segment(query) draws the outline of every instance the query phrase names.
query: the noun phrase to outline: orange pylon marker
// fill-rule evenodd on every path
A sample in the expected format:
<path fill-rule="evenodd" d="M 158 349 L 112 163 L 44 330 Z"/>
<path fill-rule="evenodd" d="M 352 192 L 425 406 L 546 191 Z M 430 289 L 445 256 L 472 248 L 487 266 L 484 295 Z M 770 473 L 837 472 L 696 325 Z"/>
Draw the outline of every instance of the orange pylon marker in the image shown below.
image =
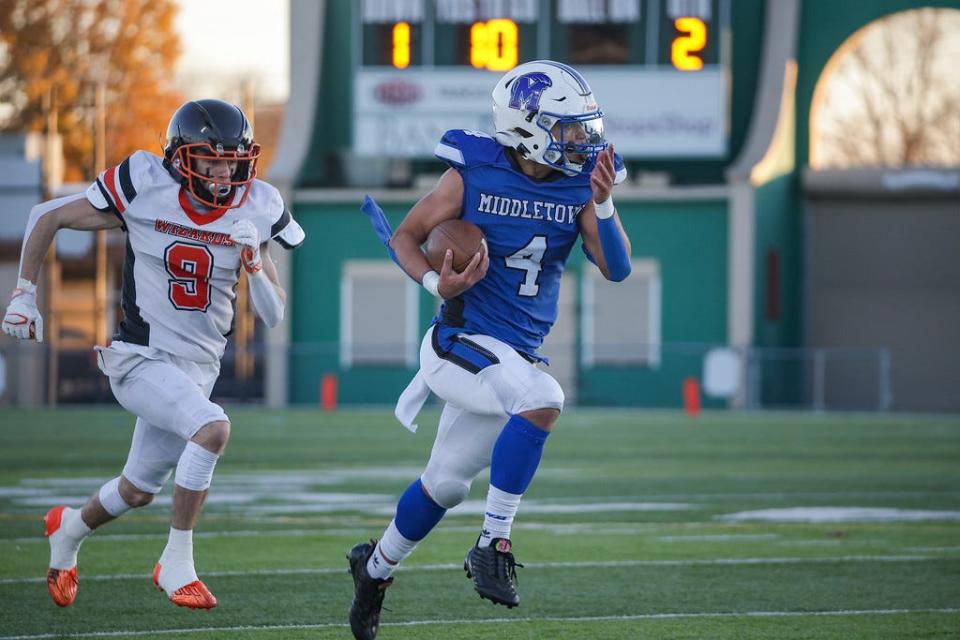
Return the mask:
<path fill-rule="evenodd" d="M 330 373 L 323 375 L 321 379 L 320 392 L 322 409 L 325 411 L 335 411 L 337 404 L 338 384 L 337 375 Z"/>
<path fill-rule="evenodd" d="M 688 377 L 683 380 L 682 391 L 684 409 L 685 413 L 691 418 L 699 415 L 701 408 L 701 403 L 699 383 L 696 377 Z"/>

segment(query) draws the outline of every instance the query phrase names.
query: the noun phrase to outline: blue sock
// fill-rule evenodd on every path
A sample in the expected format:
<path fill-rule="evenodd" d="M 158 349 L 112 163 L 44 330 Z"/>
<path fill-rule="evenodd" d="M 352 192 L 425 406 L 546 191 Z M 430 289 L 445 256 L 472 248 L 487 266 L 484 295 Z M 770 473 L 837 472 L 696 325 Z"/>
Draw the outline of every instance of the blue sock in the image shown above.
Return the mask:
<path fill-rule="evenodd" d="M 447 511 L 428 497 L 424 491 L 420 477 L 410 484 L 398 502 L 394 521 L 397 529 L 406 539 L 413 541 L 420 541 L 437 525 Z"/>
<path fill-rule="evenodd" d="M 496 488 L 509 493 L 519 495 L 525 492 L 533 478 L 541 458 L 545 441 L 550 434 L 519 415 L 513 415 L 505 425 L 493 448 L 491 461 L 490 482 Z"/>

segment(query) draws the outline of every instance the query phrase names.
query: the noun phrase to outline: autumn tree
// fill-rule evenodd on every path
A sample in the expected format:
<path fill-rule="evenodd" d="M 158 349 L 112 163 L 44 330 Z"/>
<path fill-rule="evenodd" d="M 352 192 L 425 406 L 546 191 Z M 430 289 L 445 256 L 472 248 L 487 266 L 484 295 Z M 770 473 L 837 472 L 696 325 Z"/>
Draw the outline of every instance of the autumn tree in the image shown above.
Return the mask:
<path fill-rule="evenodd" d="M 43 131 L 46 107 L 56 111 L 67 168 L 65 179 L 76 181 L 89 179 L 94 172 L 94 107 L 96 87 L 101 84 L 105 87 L 107 119 L 106 148 L 108 166 L 117 162 L 139 148 L 158 151 L 168 119 L 181 101 L 173 87 L 173 75 L 179 52 L 179 39 L 174 27 L 177 8 L 174 0 L 0 0 L 0 128 L 7 131 Z"/>
<path fill-rule="evenodd" d="M 883 167 L 960 165 L 960 87 L 957 62 L 960 57 L 960 10 L 923 8 L 894 14 L 870 24 L 852 36 L 834 56 L 824 72 L 817 89 L 812 116 L 811 164 L 816 167 Z"/>

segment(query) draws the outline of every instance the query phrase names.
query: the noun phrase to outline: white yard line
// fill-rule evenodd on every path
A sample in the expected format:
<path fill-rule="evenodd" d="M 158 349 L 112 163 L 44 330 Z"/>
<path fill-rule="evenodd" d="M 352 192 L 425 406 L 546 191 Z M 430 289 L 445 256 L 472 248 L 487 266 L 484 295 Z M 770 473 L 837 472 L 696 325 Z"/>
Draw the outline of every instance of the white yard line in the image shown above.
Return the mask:
<path fill-rule="evenodd" d="M 685 535 L 665 535 L 656 537 L 657 541 L 670 542 L 712 542 L 741 541 L 775 540 L 779 538 L 780 534 L 689 534 Z"/>
<path fill-rule="evenodd" d="M 528 522 L 513 524 L 513 530 L 536 530 L 561 535 L 570 535 L 588 532 L 594 535 L 632 535 L 649 531 L 657 524 L 645 523 L 569 523 Z M 194 539 L 281 537 L 291 537 L 347 535 L 363 536 L 370 533 L 370 526 L 359 525 L 354 527 L 303 529 L 278 529 L 194 532 Z M 85 544 L 113 541 L 135 541 L 166 540 L 169 533 L 153 533 L 149 534 L 98 534 L 87 539 Z M 47 544 L 47 538 L 42 535 L 7 539 L 0 539 L 0 545 Z M 479 528 L 475 525 L 454 525 L 444 524 L 436 531 L 443 532 L 476 532 Z M 717 527 L 717 524 L 708 523 L 703 526 Z"/>
<path fill-rule="evenodd" d="M 353 528 L 346 528 L 328 529 L 324 528 L 310 529 L 252 530 L 194 532 L 193 539 L 275 537 L 292 537 L 338 535 L 362 535 L 368 531 L 369 527 L 359 527 Z M 98 534 L 85 540 L 88 545 L 92 542 L 168 540 L 169 533 L 156 533 L 154 534 Z M 0 541 L 0 544 L 18 544 L 47 543 L 47 537 L 41 536 L 24 537 Z M 470 529 L 476 530 L 477 526 Z"/>
<path fill-rule="evenodd" d="M 960 557 L 912 555 L 891 556 L 875 555 L 855 555 L 851 556 L 805 557 L 772 557 L 659 560 L 627 560 L 526 563 L 526 569 L 585 569 L 594 568 L 715 566 L 807 564 L 819 564 L 843 562 L 923 562 L 931 561 L 960 560 Z M 286 575 L 316 575 L 348 573 L 345 567 L 285 568 L 233 571 L 202 571 L 202 578 Z M 149 579 L 150 573 L 85 575 L 81 573 L 81 581 L 112 581 Z M 398 567 L 397 571 L 441 571 L 462 569 L 462 563 L 454 564 L 428 564 Z M 46 582 L 46 577 L 0 578 L 0 585 Z"/>
<path fill-rule="evenodd" d="M 710 618 L 823 617 L 863 616 L 874 615 L 894 615 L 918 613 L 934 613 L 955 614 L 960 613 L 958 608 L 937 609 L 882 609 L 799 611 L 698 612 L 684 613 L 663 613 L 609 616 L 564 617 L 552 616 L 536 617 L 427 620 L 415 620 L 400 622 L 383 622 L 380 626 L 389 627 L 434 626 L 468 624 L 508 624 L 538 622 L 608 622 Z M 0 636 L 0 640 L 42 640 L 67 637 L 76 638 L 87 638 L 216 633 L 254 631 L 307 630 L 349 627 L 347 623 L 318 623 L 293 625 L 255 625 L 220 627 L 119 631 L 98 631 L 75 633 L 53 633 L 30 635 Z"/>

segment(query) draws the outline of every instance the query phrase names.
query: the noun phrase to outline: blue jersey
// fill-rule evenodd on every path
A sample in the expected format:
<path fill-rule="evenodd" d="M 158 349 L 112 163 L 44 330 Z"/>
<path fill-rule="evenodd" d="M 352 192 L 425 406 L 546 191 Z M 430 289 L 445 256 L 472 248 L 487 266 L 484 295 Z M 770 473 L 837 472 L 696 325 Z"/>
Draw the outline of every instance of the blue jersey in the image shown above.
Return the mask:
<path fill-rule="evenodd" d="M 485 234 L 490 261 L 486 277 L 457 298 L 445 301 L 435 321 L 463 332 L 484 334 L 497 338 L 520 352 L 534 357 L 556 319 L 561 278 L 566 262 L 579 234 L 577 218 L 592 196 L 588 169 L 574 177 L 555 172 L 546 180 L 533 180 L 513 164 L 505 148 L 485 133 L 450 129 L 436 146 L 435 154 L 460 173 L 464 184 L 461 218 L 477 225 Z M 625 173 L 618 157 L 618 183 Z"/>

